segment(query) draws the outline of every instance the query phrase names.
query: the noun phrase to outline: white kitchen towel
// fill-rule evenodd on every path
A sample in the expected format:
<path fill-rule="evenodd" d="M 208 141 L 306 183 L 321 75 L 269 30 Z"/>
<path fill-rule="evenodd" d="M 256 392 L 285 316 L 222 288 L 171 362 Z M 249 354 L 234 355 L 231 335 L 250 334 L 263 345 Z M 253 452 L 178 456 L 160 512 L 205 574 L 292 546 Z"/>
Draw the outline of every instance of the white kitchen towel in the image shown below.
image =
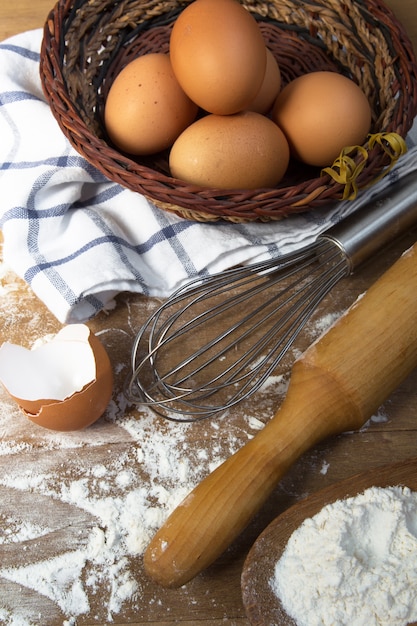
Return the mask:
<path fill-rule="evenodd" d="M 351 212 L 398 176 L 417 167 L 417 152 L 414 148 L 404 155 L 388 176 L 354 201 L 337 203 L 333 206 L 288 218 L 279 222 L 240 224 L 221 222 L 202 224 L 186 220 L 158 209 L 144 198 L 107 179 L 73 149 L 59 128 L 43 95 L 39 77 L 39 62 L 42 31 L 38 29 L 18 35 L 0 43 L 0 227 L 4 237 L 3 251 L 5 264 L 23 278 L 59 321 L 66 323 L 89 320 L 104 308 L 111 307 L 116 294 L 126 291 L 164 297 L 188 280 L 198 275 L 204 276 L 231 266 L 279 255 L 311 242 L 321 231 Z M 408 140 L 413 146 L 413 132 Z"/>

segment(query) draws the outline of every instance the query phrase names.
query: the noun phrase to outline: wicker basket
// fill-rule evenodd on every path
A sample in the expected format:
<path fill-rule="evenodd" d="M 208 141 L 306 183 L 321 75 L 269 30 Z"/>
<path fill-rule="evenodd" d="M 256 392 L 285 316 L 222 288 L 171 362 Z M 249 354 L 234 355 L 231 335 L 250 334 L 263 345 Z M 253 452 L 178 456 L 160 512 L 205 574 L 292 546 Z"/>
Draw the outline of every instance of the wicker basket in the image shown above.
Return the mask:
<path fill-rule="evenodd" d="M 119 153 L 107 139 L 103 123 L 103 110 L 106 94 L 113 79 L 124 65 L 138 55 L 156 51 L 168 51 L 170 31 L 178 14 L 188 4 L 179 0 L 169 0 L 160 3 L 156 0 L 59 0 L 45 23 L 40 68 L 41 78 L 45 95 L 62 130 L 76 150 L 110 179 L 146 197 L 159 207 L 189 219 L 201 221 L 224 219 L 237 222 L 278 220 L 291 214 L 326 205 L 343 197 L 344 185 L 318 170 L 294 164 L 276 189 L 226 190 L 200 188 L 172 178 L 169 173 L 166 153 L 138 159 Z M 401 25 L 387 6 L 378 0 L 271 0 L 267 2 L 241 1 L 258 21 L 266 42 L 279 63 L 284 84 L 302 73 L 324 69 L 338 71 L 355 80 L 368 96 L 373 112 L 372 133 L 396 133 L 405 138 L 417 112 L 417 66 L 411 43 Z M 392 157 L 380 141 L 375 147 L 365 144 L 367 159 L 356 182 L 359 188 L 369 185 L 389 167 Z"/>

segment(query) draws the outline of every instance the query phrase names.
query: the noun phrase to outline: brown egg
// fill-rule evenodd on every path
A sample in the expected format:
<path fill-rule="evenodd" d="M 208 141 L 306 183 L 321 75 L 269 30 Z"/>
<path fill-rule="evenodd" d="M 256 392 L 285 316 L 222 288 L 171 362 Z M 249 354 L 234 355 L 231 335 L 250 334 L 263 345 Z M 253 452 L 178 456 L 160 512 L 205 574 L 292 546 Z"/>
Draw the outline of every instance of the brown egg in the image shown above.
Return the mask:
<path fill-rule="evenodd" d="M 255 98 L 247 108 L 250 110 L 263 114 L 267 114 L 271 109 L 280 91 L 281 85 L 281 75 L 278 63 L 270 50 L 266 49 L 267 56 L 266 69 L 264 79 L 260 89 Z"/>
<path fill-rule="evenodd" d="M 305 163 L 316 166 L 327 166 L 332 164 L 345 146 L 362 145 L 371 127 L 371 109 L 367 98 L 359 86 L 347 77 L 333 72 L 323 71 L 310 73 L 296 78 L 282 89 L 274 105 L 272 117 L 287 137 L 292 155 Z"/>
<path fill-rule="evenodd" d="M 113 373 L 108 355 L 100 341 L 85 325 L 76 324 L 65 327 L 50 340 L 31 350 L 14 344 L 4 343 L 0 349 L 0 380 L 10 395 L 14 399 L 28 419 L 34 423 L 45 428 L 58 431 L 73 431 L 85 428 L 97 420 L 105 411 L 111 398 L 113 387 Z"/>
<path fill-rule="evenodd" d="M 191 101 L 180 86 L 172 70 L 169 56 L 162 53 L 151 53 L 140 57 L 129 63 L 117 76 L 110 88 L 105 105 L 105 127 L 112 142 L 122 151 L 136 155 L 143 155 L 155 153 L 170 147 L 178 135 L 195 119 L 198 109 L 197 105 Z"/>
<path fill-rule="evenodd" d="M 289 158 L 289 147 L 284 135 L 278 127 L 268 118 L 258 113 L 247 111 L 228 116 L 208 115 L 190 125 L 178 138 L 171 149 L 169 163 L 172 176 L 203 187 L 226 188 L 254 188 L 273 187 L 282 179 L 288 166 Z"/>
<path fill-rule="evenodd" d="M 207 112 L 218 114 L 233 114 L 246 108 L 253 100 L 261 87 L 266 67 L 266 51 L 263 37 L 255 18 L 236 0 L 195 0 L 184 9 L 174 24 L 170 40 L 170 56 L 174 72 L 181 86 L 191 99 Z"/>

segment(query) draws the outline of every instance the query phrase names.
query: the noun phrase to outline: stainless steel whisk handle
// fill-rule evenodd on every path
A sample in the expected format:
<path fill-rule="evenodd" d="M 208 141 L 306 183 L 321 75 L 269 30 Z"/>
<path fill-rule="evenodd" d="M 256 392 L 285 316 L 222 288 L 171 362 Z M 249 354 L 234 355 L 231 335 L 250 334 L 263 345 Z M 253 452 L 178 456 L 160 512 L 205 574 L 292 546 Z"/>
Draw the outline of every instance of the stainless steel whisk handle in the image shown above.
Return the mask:
<path fill-rule="evenodd" d="M 318 238 L 329 240 L 336 244 L 342 251 L 350 265 L 351 272 L 361 263 L 383 247 L 393 241 L 395 237 L 404 233 L 410 228 L 417 224 L 417 172 L 413 171 L 402 177 L 384 190 L 376 195 L 367 205 L 362 207 L 336 225 L 323 232 Z"/>

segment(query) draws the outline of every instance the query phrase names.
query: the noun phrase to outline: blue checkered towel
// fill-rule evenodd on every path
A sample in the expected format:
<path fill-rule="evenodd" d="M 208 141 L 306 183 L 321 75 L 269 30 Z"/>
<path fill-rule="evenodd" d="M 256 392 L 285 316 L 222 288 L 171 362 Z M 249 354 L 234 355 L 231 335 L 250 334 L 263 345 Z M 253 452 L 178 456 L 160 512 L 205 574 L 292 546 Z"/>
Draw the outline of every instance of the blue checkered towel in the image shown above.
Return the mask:
<path fill-rule="evenodd" d="M 238 264 L 278 255 L 311 242 L 324 229 L 357 207 L 390 182 L 388 177 L 354 202 L 337 203 L 333 208 L 295 216 L 276 223 L 233 224 L 221 222 L 202 224 L 182 219 L 158 209 L 144 198 L 108 180 L 75 151 L 61 132 L 43 96 L 39 76 L 39 55 L 42 31 L 36 30 L 20 34 L 0 44 L 0 226 L 4 240 L 4 263 L 26 281 L 59 321 L 66 323 L 89 320 L 101 310 L 112 305 L 116 294 L 125 291 L 164 297 L 192 277 L 211 273 Z M 396 166 L 394 176 L 417 167 L 417 150 L 410 150 Z"/>

